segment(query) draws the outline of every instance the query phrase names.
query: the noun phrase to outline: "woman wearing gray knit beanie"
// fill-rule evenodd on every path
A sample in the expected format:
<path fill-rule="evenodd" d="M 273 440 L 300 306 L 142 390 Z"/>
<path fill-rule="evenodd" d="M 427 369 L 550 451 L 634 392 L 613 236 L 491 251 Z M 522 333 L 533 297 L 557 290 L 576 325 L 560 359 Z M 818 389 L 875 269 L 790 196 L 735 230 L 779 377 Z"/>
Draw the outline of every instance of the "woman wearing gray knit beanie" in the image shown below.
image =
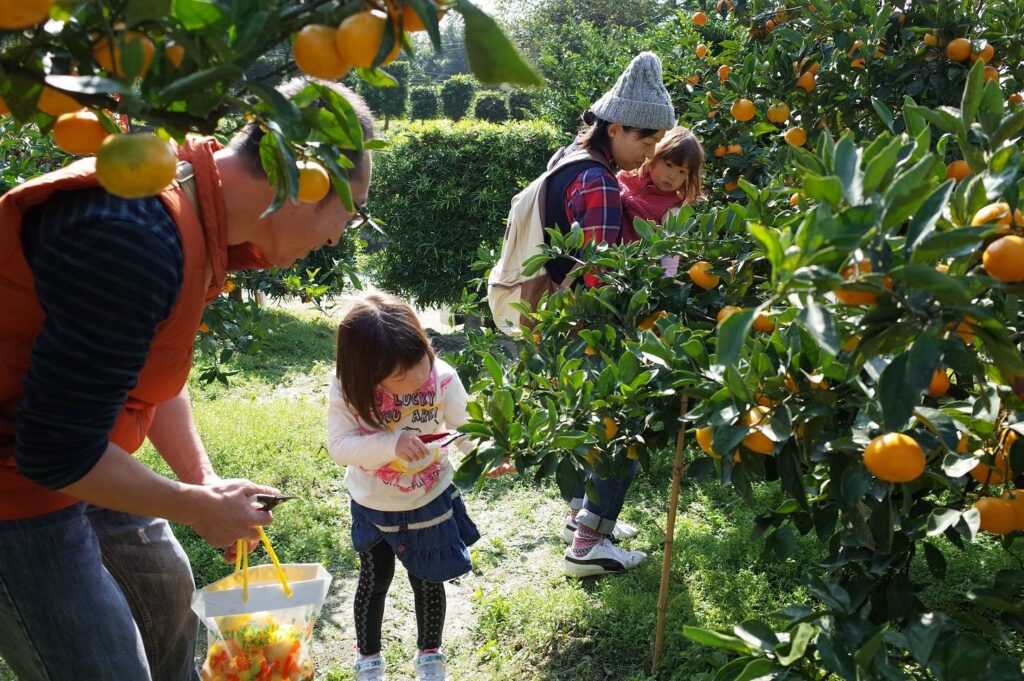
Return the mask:
<path fill-rule="evenodd" d="M 542 199 L 541 213 L 549 225 L 556 224 L 564 234 L 575 224 L 580 224 L 587 241 L 614 243 L 619 240 L 622 218 L 622 205 L 615 170 L 635 170 L 652 154 L 657 143 L 677 121 L 669 95 L 663 83 L 661 62 L 655 54 L 645 51 L 634 58 L 612 87 L 582 116 L 585 124 L 574 143 L 554 155 L 548 165 L 549 175 Z M 636 535 L 637 529 L 617 521 L 626 493 L 639 466 L 637 461 L 633 461 L 626 477 L 602 479 L 595 475 L 590 476 L 600 498 L 596 501 L 587 498 L 584 485 L 577 490 L 570 502 L 570 511 L 561 530 L 563 539 L 571 544 L 564 552 L 564 567 L 567 575 L 590 576 L 630 570 L 646 557 L 644 552 L 622 550 L 616 543 Z M 562 286 L 574 265 L 569 258 L 559 258 L 545 265 L 553 282 Z M 583 279 L 587 286 L 599 283 L 588 276 Z"/>

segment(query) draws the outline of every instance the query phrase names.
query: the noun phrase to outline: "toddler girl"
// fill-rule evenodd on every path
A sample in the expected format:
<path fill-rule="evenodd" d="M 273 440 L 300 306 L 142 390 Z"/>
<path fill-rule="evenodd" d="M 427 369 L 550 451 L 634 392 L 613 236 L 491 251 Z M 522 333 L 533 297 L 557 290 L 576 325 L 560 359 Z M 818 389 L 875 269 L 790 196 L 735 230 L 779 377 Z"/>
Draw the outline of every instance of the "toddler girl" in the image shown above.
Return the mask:
<path fill-rule="evenodd" d="M 658 143 L 652 156 L 635 171 L 620 171 L 617 175 L 621 193 L 623 222 L 621 234 L 621 242 L 631 242 L 639 239 L 633 225 L 635 216 L 663 225 L 667 212 L 682 205 L 695 202 L 701 195 L 701 178 L 705 156 L 702 145 L 689 129 L 678 126 L 669 131 Z M 678 265 L 678 257 L 667 256 L 661 260 L 666 269 L 666 276 L 675 276 Z"/>
<path fill-rule="evenodd" d="M 416 680 L 445 681 L 444 656 L 439 652 L 446 610 L 445 582 L 472 570 L 468 549 L 480 536 L 452 482 L 453 472 L 446 432 L 466 422 L 467 394 L 454 368 L 436 357 L 412 309 L 403 302 L 387 296 L 368 295 L 344 316 L 338 331 L 336 374 L 331 381 L 328 420 L 328 449 L 331 457 L 346 468 L 345 483 L 352 497 L 352 540 L 360 560 L 360 574 L 355 596 L 354 612 L 359 658 L 355 666 L 356 681 L 379 681 L 385 678 L 381 649 L 381 632 L 385 602 L 394 573 L 396 555 L 406 569 L 414 594 L 419 649 L 414 661 Z M 473 446 L 460 439 L 459 446 L 469 450 Z"/>

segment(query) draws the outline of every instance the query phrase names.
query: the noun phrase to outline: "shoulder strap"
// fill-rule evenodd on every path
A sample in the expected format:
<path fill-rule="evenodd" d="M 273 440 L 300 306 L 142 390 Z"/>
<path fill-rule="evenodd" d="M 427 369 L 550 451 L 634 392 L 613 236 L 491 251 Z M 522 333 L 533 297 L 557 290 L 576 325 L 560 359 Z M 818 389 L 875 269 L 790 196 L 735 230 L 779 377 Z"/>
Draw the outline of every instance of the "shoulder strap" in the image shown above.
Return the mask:
<path fill-rule="evenodd" d="M 176 167 L 176 180 L 183 191 L 196 214 L 201 218 L 194 170 L 192 166 L 189 162 L 179 160 Z"/>

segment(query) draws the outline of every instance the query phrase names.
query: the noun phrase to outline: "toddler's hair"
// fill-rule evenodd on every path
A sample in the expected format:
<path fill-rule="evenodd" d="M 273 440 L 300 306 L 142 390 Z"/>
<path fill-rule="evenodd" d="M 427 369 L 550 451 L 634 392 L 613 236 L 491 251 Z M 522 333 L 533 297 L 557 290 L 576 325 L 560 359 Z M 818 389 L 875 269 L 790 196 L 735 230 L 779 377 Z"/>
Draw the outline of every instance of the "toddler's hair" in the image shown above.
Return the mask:
<path fill-rule="evenodd" d="M 346 400 L 366 424 L 381 429 L 384 424 L 377 407 L 375 392 L 380 383 L 397 370 L 407 371 L 413 368 L 427 355 L 433 364 L 434 354 L 429 341 L 412 308 L 402 300 L 387 295 L 369 294 L 355 304 L 340 322 L 337 338 L 337 364 L 336 373 Z"/>
<path fill-rule="evenodd" d="M 678 193 L 686 205 L 695 202 L 702 196 L 702 175 L 705 156 L 703 145 L 690 130 L 682 126 L 677 126 L 666 133 L 657 145 L 651 158 L 647 159 L 637 173 L 649 174 L 651 164 L 658 160 L 668 161 L 685 169 L 686 177 Z"/>

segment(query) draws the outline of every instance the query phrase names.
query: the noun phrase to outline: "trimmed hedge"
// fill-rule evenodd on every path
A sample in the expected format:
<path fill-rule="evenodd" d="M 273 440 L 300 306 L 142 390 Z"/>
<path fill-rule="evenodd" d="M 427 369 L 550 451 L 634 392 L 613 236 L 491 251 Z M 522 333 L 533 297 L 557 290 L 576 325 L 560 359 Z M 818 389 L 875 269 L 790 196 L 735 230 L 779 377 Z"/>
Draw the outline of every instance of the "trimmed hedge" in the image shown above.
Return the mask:
<path fill-rule="evenodd" d="M 511 120 L 532 120 L 536 115 L 536 104 L 535 99 L 532 93 L 522 90 L 516 90 L 511 93 L 508 98 L 508 107 Z"/>
<path fill-rule="evenodd" d="M 384 248 L 369 257 L 370 275 L 381 288 L 409 299 L 422 306 L 452 305 L 461 299 L 461 292 L 477 274 L 470 269 L 480 243 L 496 243 L 502 237 L 511 197 L 542 173 L 551 154 L 570 139 L 563 133 L 544 123 L 520 122 L 501 125 L 479 122 L 424 121 L 411 123 L 393 136 L 388 147 L 375 153 L 373 182 L 370 194 L 370 212 L 385 222 Z"/>
<path fill-rule="evenodd" d="M 509 112 L 505 100 L 499 95 L 489 94 L 479 97 L 475 105 L 474 113 L 476 118 L 480 120 L 497 123 L 503 122 L 509 119 Z"/>
<path fill-rule="evenodd" d="M 441 95 L 442 109 L 445 116 L 455 121 L 462 119 L 468 114 L 477 89 L 476 81 L 471 76 L 461 74 L 450 77 L 441 88 Z"/>
<path fill-rule="evenodd" d="M 410 118 L 416 120 L 435 119 L 438 115 L 438 99 L 436 87 L 431 86 L 414 86 L 410 92 Z"/>

